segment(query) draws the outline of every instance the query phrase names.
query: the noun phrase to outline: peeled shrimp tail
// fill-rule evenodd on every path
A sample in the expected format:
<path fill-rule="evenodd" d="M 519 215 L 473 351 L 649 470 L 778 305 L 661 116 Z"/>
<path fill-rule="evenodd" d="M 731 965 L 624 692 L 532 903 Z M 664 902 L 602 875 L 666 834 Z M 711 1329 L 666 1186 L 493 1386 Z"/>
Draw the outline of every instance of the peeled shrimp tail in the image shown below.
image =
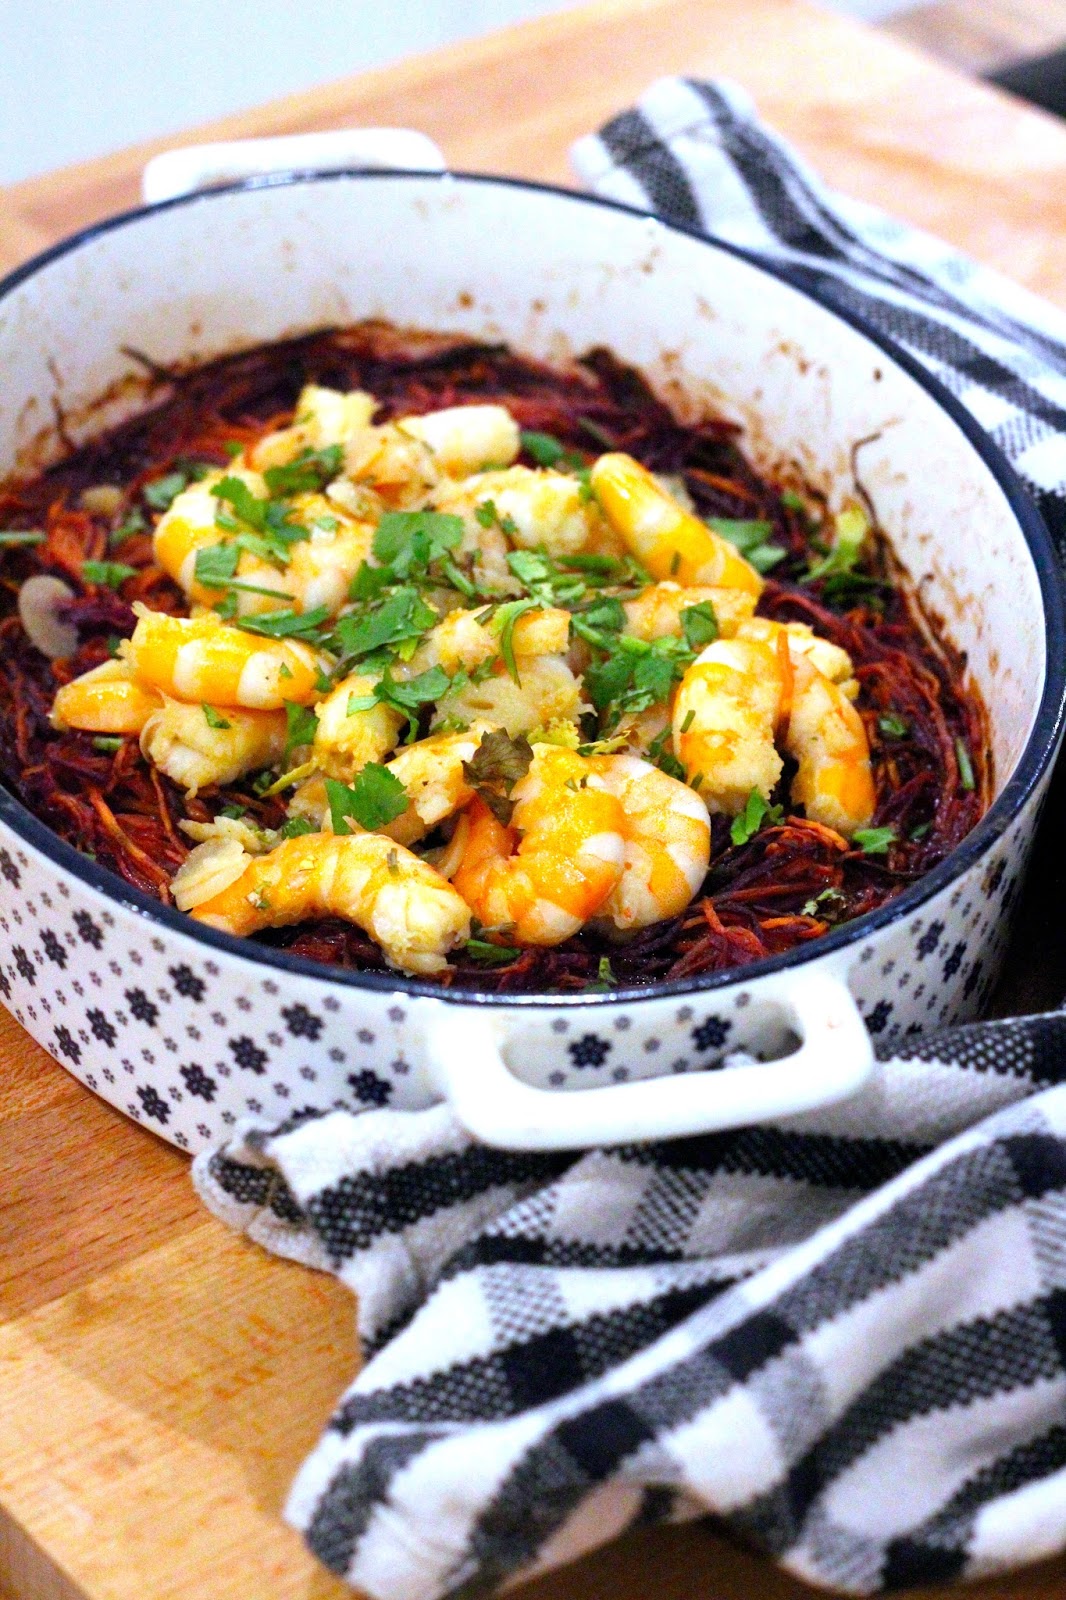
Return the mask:
<path fill-rule="evenodd" d="M 573 935 L 598 911 L 619 880 L 624 862 L 624 819 L 618 799 L 590 783 L 587 763 L 576 752 L 537 744 L 531 769 L 515 787 L 512 826 L 504 827 L 478 798 L 469 807 L 471 823 L 467 847 L 452 881 L 484 926 L 503 929 L 520 944 L 552 946 Z"/>
<path fill-rule="evenodd" d="M 657 580 L 674 579 L 683 586 L 706 585 L 740 589 L 758 597 L 763 583 L 755 569 L 729 543 L 676 501 L 635 458 L 622 453 L 610 453 L 599 458 L 590 471 L 591 484 L 611 527 L 620 535 L 630 550 Z"/>
<path fill-rule="evenodd" d="M 858 830 L 869 825 L 876 806 L 868 743 L 862 719 L 840 686 L 830 681 L 805 658 L 794 659 L 794 687 L 784 747 L 799 763 L 792 787 L 793 800 L 803 804 L 807 816 L 850 838 Z"/>
<path fill-rule="evenodd" d="M 683 913 L 704 882 L 710 859 L 710 818 L 704 801 L 690 787 L 635 756 L 620 755 L 593 757 L 589 763 L 596 780 L 620 800 L 624 816 L 624 863 L 620 879 L 599 913 L 621 931 L 634 930 Z"/>
<path fill-rule="evenodd" d="M 61 731 L 71 728 L 102 734 L 137 735 L 163 702 L 155 689 L 141 682 L 131 666 L 123 660 L 109 660 L 70 681 L 57 691 L 50 714 L 52 726 Z"/>
<path fill-rule="evenodd" d="M 434 973 L 445 967 L 447 954 L 470 936 L 470 910 L 462 898 L 434 868 L 388 838 L 369 833 L 349 836 L 311 835 L 285 841 L 267 854 L 238 861 L 233 880 L 209 898 L 190 906 L 186 890 L 195 851 L 173 882 L 176 902 L 199 922 L 239 936 L 296 923 L 317 916 L 337 916 L 358 925 L 378 943 L 390 965 L 411 973 Z"/>

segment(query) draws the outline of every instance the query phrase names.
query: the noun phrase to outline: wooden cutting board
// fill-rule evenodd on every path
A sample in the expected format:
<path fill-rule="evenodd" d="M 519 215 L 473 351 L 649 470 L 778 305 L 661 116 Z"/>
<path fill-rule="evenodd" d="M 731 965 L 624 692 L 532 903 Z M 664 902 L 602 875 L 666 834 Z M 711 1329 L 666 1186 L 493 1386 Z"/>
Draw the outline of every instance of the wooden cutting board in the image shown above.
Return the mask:
<path fill-rule="evenodd" d="M 184 1158 L 91 1097 L 0 1012 L 0 1586 L 24 1600 L 323 1600 L 348 1592 L 314 1563 L 279 1517 L 287 1486 L 357 1364 L 351 1298 L 328 1279 L 267 1257 L 208 1217 L 193 1198 Z M 727 74 L 748 86 L 766 117 L 797 144 L 835 185 L 897 211 L 1066 306 L 1066 128 L 963 79 L 877 34 L 790 0 L 608 0 L 242 114 L 201 133 L 242 136 L 371 123 L 417 125 L 438 140 L 453 165 L 567 182 L 566 148 L 665 72 Z M 531 1600 L 633 1600 L 653 1587 L 658 1600 L 798 1600 L 813 1593 L 698 1527 L 641 1533 L 524 1591 Z M 139 171 L 154 145 L 34 180 L 0 193 L 0 267 L 8 268 L 67 232 L 136 202 Z M 1048 830 L 1000 1005 L 1007 1012 L 1056 1002 L 1066 990 L 1066 948 L 1057 921 L 1065 877 L 1054 829 Z M 1060 1600 L 1066 1590 L 1066 1561 L 969 1592 L 994 1600 Z"/>

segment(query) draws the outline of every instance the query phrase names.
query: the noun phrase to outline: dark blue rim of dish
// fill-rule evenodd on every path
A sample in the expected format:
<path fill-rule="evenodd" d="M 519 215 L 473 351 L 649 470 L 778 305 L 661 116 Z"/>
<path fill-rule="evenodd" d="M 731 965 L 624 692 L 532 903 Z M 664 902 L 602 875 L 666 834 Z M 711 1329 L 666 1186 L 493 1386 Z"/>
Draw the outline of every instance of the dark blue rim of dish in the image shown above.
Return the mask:
<path fill-rule="evenodd" d="M 1044 613 L 1047 657 L 1042 697 L 1028 742 L 1007 785 L 977 826 L 944 861 L 887 904 L 804 946 L 747 966 L 692 978 L 592 993 L 499 995 L 452 989 L 397 973 L 354 972 L 318 963 L 205 927 L 133 888 L 65 843 L 0 784 L 0 818 L 29 844 L 112 901 L 209 948 L 321 982 L 390 993 L 403 992 L 454 1003 L 506 1008 L 593 1007 L 705 993 L 767 976 L 834 953 L 910 915 L 968 869 L 1001 837 L 1029 800 L 1056 754 L 1066 715 L 1066 597 L 1063 574 L 1045 522 L 1006 457 L 953 395 L 901 348 L 854 312 L 847 310 L 775 261 L 690 227 L 655 219 L 659 225 L 740 260 L 780 281 L 858 331 L 926 391 L 959 428 L 1000 487 L 1022 531 L 1036 568 Z M 89 226 L 20 266 L 0 282 L 0 300 L 53 261 L 106 233 L 138 222 L 143 217 L 182 206 L 209 204 L 220 197 L 247 191 L 336 181 L 462 183 L 545 194 L 574 205 L 597 207 L 647 221 L 650 214 L 624 203 L 532 181 L 480 173 L 431 173 L 353 168 L 330 172 L 291 172 L 251 178 L 184 195 L 152 206 L 141 206 Z"/>

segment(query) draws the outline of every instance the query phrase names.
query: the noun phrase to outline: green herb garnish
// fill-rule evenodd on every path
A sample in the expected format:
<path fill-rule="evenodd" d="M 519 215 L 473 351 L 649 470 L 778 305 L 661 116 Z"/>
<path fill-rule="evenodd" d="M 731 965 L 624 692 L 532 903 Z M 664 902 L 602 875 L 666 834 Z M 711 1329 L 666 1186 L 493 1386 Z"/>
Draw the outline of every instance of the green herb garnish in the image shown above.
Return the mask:
<path fill-rule="evenodd" d="M 0 547 L 34 546 L 43 543 L 47 536 L 43 531 L 33 530 L 0 530 Z"/>
<path fill-rule="evenodd" d="M 975 788 L 975 775 L 969 751 L 964 740 L 960 737 L 955 740 L 955 746 L 961 786 L 964 791 L 972 792 Z"/>
<path fill-rule="evenodd" d="M 426 569 L 461 543 L 464 530 L 462 519 L 455 515 L 426 511 L 411 512 L 387 512 L 381 518 L 373 539 L 373 554 L 382 565 L 389 568 L 396 579 L 405 580 L 414 568 Z"/>
<path fill-rule="evenodd" d="M 715 641 L 719 636 L 719 626 L 717 616 L 712 603 L 705 601 L 684 609 L 680 613 L 680 620 L 684 638 L 693 652 L 698 653 L 707 645 Z"/>
<path fill-rule="evenodd" d="M 92 748 L 101 753 L 114 753 L 121 749 L 124 742 L 122 736 L 104 735 L 92 737 Z"/>
<path fill-rule="evenodd" d="M 310 820 L 304 816 L 296 815 L 288 819 L 278 830 L 281 838 L 289 839 L 306 835 L 316 831 Z"/>
<path fill-rule="evenodd" d="M 522 954 L 519 948 L 496 944 L 477 938 L 469 938 L 464 947 L 465 954 L 472 960 L 484 964 L 502 964 L 514 960 Z"/>
<path fill-rule="evenodd" d="M 773 523 L 760 519 L 744 520 L 709 517 L 705 519 L 708 527 L 732 544 L 758 572 L 764 573 L 770 570 L 787 555 L 787 549 L 766 542 L 773 531 Z"/>
<path fill-rule="evenodd" d="M 877 725 L 882 735 L 890 739 L 897 740 L 905 738 L 909 732 L 909 724 L 894 712 L 879 717 Z"/>
<path fill-rule="evenodd" d="M 853 841 L 864 854 L 871 856 L 886 856 L 890 846 L 898 840 L 894 827 L 886 826 L 855 831 Z"/>
<path fill-rule="evenodd" d="M 354 659 L 387 646 L 418 639 L 439 620 L 436 612 L 426 605 L 414 587 L 406 586 L 397 590 L 380 603 L 360 612 L 342 616 L 337 622 L 335 632 L 340 651 L 346 659 Z"/>
<path fill-rule="evenodd" d="M 313 744 L 318 726 L 318 721 L 313 708 L 286 701 L 285 706 L 287 725 L 287 735 L 284 755 L 286 759 L 292 750 Z"/>
<path fill-rule="evenodd" d="M 584 467 L 584 459 L 575 452 L 570 450 L 554 436 L 544 432 L 523 430 L 520 434 L 521 448 L 542 467 L 553 467 L 560 464 L 572 466 Z"/>
<path fill-rule="evenodd" d="M 484 733 L 470 761 L 462 763 L 463 772 L 469 784 L 480 796 L 499 821 L 505 825 L 510 823 L 513 810 L 510 794 L 515 784 L 528 772 L 533 756 L 532 747 L 525 737 L 512 738 L 502 729 Z"/>
<path fill-rule="evenodd" d="M 330 778 L 324 780 L 334 833 L 340 837 L 351 832 L 347 819 L 352 817 L 364 830 L 371 831 L 382 828 L 404 813 L 409 803 L 405 786 L 385 766 L 369 761 L 349 786 Z"/>
<path fill-rule="evenodd" d="M 338 474 L 343 463 L 344 452 L 341 444 L 332 444 L 320 450 L 305 449 L 288 464 L 267 468 L 263 475 L 272 497 L 319 491 Z"/>
<path fill-rule="evenodd" d="M 188 485 L 190 474 L 184 470 L 174 470 L 168 474 L 145 485 L 142 491 L 143 499 L 153 509 L 163 511 L 167 510 L 175 499 Z"/>
<path fill-rule="evenodd" d="M 87 582 L 108 587 L 117 590 L 123 582 L 137 574 L 138 568 L 119 562 L 85 560 L 82 565 L 82 575 Z"/>
<path fill-rule="evenodd" d="M 233 725 L 213 707 L 204 702 L 202 708 L 207 725 L 212 729 L 221 730 L 228 730 Z"/>
<path fill-rule="evenodd" d="M 783 808 L 779 806 L 771 806 L 758 790 L 753 788 L 748 797 L 743 811 L 733 821 L 730 831 L 732 843 L 737 846 L 741 846 L 749 842 L 758 832 L 765 821 L 773 824 L 779 822 L 783 815 Z"/>
<path fill-rule="evenodd" d="M 320 629 L 329 617 L 329 610 L 325 605 L 303 613 L 298 613 L 290 609 L 239 618 L 239 626 L 245 631 L 270 638 L 299 638 L 315 643 L 320 642 Z M 216 611 L 221 611 L 221 607 L 215 607 Z"/>

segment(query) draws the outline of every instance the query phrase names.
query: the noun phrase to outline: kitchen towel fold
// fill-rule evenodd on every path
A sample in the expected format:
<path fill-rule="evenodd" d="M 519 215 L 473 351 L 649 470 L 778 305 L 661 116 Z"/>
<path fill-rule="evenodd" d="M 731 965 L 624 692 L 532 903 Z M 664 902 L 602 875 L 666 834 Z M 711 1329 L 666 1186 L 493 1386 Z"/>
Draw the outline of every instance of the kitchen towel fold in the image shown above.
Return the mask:
<path fill-rule="evenodd" d="M 992 1572 L 1051 1553 L 1066 1544 L 1066 1015 L 951 1029 L 889 1056 L 872 1086 L 846 1105 L 766 1127 L 573 1156 L 508 1153 L 473 1144 L 443 1106 L 422 1112 L 336 1112 L 270 1131 L 246 1124 L 227 1147 L 197 1159 L 194 1179 L 210 1208 L 271 1250 L 335 1273 L 355 1292 L 367 1361 L 298 1477 L 286 1512 L 324 1563 L 379 1600 L 479 1594 L 574 1558 L 635 1524 L 711 1513 L 806 1580 L 858 1594 Z"/>
<path fill-rule="evenodd" d="M 576 1156 L 515 1155 L 474 1145 L 446 1111 L 335 1113 L 272 1130 L 248 1125 L 193 1168 L 204 1201 L 268 1248 L 336 1274 L 356 1292 L 367 1361 L 297 1479 L 287 1513 L 324 1563 L 379 1600 L 480 1594 L 574 1558 L 635 1524 L 709 1513 L 806 1580 L 858 1595 L 997 1571 L 1066 1548 L 1066 1017 L 1052 1016 L 952 1030 L 890 1054 L 874 1084 L 849 1104 L 767 1127 Z M 753 249 L 905 345 L 957 394 L 1015 462 L 1066 555 L 1066 318 L 1017 288 L 863 206 L 828 193 L 730 86 L 669 80 L 574 151 L 575 168 L 592 189 Z"/>

